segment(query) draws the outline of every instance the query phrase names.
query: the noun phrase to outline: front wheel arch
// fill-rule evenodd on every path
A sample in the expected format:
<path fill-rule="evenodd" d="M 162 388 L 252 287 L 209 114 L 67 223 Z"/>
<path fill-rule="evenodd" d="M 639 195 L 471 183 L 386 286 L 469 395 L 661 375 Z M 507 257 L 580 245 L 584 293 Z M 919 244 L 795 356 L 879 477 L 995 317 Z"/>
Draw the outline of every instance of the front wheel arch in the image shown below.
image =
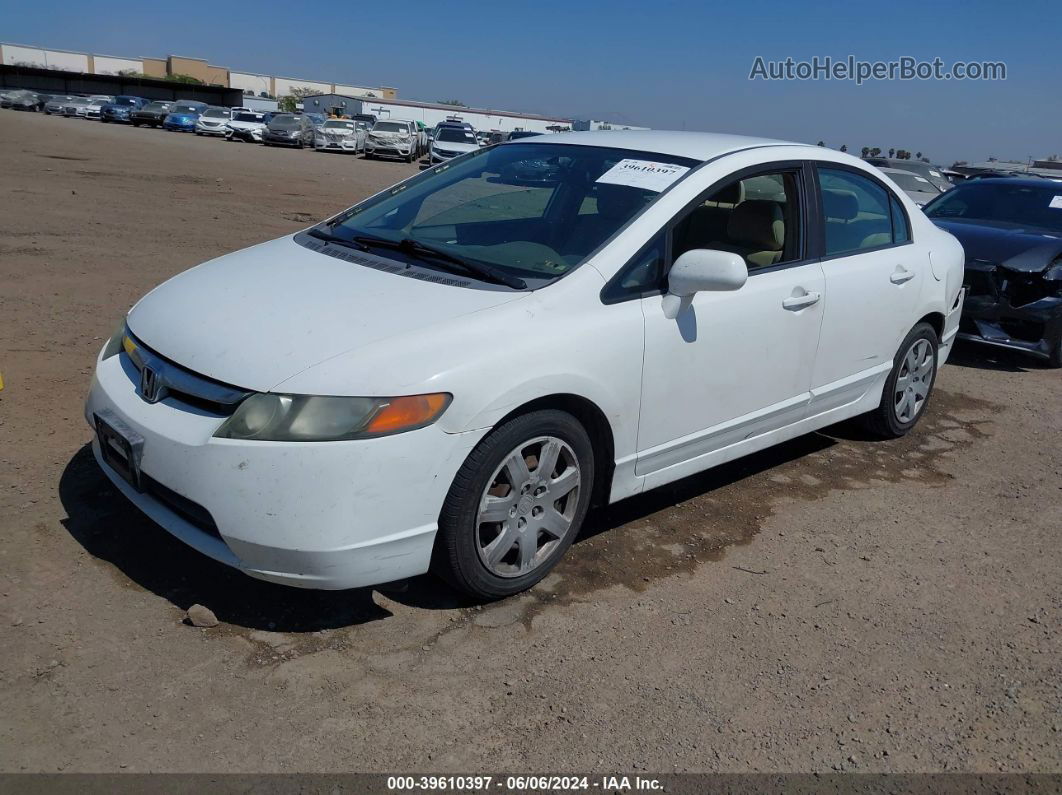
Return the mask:
<path fill-rule="evenodd" d="M 527 401 L 500 418 L 493 426 L 498 427 L 515 418 L 538 410 L 553 409 L 571 414 L 583 425 L 590 437 L 596 463 L 591 505 L 604 505 L 608 502 L 615 465 L 615 443 L 613 429 L 604 412 L 597 404 L 585 397 L 571 393 L 555 393 Z"/>

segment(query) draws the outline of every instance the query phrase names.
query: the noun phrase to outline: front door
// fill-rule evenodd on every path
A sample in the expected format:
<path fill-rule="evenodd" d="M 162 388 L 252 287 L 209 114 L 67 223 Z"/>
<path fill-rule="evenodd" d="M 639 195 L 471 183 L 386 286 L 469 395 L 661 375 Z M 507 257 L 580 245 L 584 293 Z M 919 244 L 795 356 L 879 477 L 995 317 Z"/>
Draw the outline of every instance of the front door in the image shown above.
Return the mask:
<path fill-rule="evenodd" d="M 741 254 L 750 270 L 744 287 L 734 292 L 700 292 L 674 320 L 665 316 L 662 294 L 642 298 L 645 346 L 636 474 L 647 477 L 646 488 L 717 464 L 731 446 L 740 445 L 743 453 L 772 437 L 764 436 L 805 417 L 822 318 L 824 279 L 819 262 L 805 259 L 806 184 L 801 164 L 780 164 L 733 179 L 681 214 L 665 235 L 670 235 L 670 261 L 692 248 L 720 249 Z"/>

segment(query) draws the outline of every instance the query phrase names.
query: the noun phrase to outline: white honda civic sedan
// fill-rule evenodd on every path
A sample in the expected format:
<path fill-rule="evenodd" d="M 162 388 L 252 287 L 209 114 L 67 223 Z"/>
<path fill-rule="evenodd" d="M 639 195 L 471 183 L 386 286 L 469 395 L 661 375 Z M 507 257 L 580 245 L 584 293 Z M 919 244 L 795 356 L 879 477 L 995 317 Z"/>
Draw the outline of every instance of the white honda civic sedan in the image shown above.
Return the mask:
<path fill-rule="evenodd" d="M 483 600 L 502 597 L 531 587 L 556 565 L 578 533 L 591 501 L 614 502 L 853 416 L 883 437 L 905 435 L 924 414 L 938 368 L 949 354 L 962 306 L 963 251 L 955 239 L 933 225 L 891 181 L 861 160 L 820 147 L 717 134 L 611 131 L 549 135 L 480 149 L 412 177 L 307 230 L 209 261 L 164 283 L 141 299 L 100 354 L 86 409 L 98 463 L 124 494 L 166 530 L 208 556 L 261 579 L 308 588 L 340 589 L 384 583 L 433 570 Z"/>

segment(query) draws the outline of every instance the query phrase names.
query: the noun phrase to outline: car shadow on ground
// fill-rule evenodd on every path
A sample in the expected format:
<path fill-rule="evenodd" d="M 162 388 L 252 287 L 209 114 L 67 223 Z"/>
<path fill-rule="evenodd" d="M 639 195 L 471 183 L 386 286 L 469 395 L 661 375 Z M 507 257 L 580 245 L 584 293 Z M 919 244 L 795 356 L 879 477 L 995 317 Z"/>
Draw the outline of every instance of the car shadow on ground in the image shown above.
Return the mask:
<path fill-rule="evenodd" d="M 60 478 L 59 495 L 67 517 L 61 523 L 92 557 L 111 563 L 120 578 L 127 579 L 184 610 L 195 604 L 207 605 L 223 623 L 254 629 L 296 633 L 348 627 L 390 617 L 392 613 L 373 598 L 376 591 L 402 605 L 423 609 L 459 609 L 477 604 L 430 574 L 382 587 L 336 591 L 311 591 L 262 582 L 210 559 L 171 536 L 122 496 L 99 468 L 87 443 L 70 459 Z M 821 450 L 836 443 L 828 434 L 810 434 L 606 507 L 592 509 L 576 544 L 684 501 Z"/>
<path fill-rule="evenodd" d="M 743 457 L 610 505 L 599 507 L 588 514 L 576 545 L 599 534 L 644 518 L 650 515 L 696 497 L 716 490 L 833 446 L 836 442 L 828 434 L 812 433 Z"/>

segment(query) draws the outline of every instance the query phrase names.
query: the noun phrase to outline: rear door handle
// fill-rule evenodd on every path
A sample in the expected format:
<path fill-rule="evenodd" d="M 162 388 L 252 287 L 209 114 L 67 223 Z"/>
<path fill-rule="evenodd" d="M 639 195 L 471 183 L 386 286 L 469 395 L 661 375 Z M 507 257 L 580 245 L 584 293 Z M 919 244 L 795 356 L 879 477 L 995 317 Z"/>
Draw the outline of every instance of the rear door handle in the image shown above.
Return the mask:
<path fill-rule="evenodd" d="M 798 311 L 817 303 L 821 298 L 820 292 L 808 292 L 799 296 L 792 296 L 784 299 L 782 305 L 784 309 L 792 311 Z"/>
<path fill-rule="evenodd" d="M 897 266 L 897 269 L 891 274 L 890 281 L 894 284 L 902 284 L 914 278 L 915 274 L 913 271 L 908 270 L 902 266 Z"/>

